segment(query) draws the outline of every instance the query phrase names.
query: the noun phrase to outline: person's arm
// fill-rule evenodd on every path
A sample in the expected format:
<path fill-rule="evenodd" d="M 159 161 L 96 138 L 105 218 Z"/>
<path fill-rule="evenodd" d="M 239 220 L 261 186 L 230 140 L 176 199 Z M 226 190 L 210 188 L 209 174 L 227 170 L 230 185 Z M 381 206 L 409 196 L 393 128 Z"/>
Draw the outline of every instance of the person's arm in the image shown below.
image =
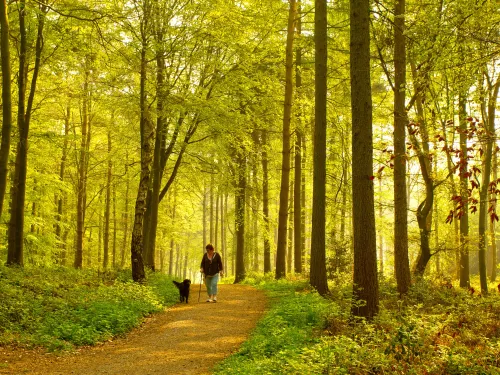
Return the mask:
<path fill-rule="evenodd" d="M 204 273 L 204 266 L 203 268 L 204 264 L 204 261 L 205 253 L 202 258 L 202 260 L 200 266 L 200 272 L 203 273 Z"/>
<path fill-rule="evenodd" d="M 220 254 L 218 254 L 219 266 L 219 271 L 222 275 L 223 273 L 223 265 L 222 258 Z"/>

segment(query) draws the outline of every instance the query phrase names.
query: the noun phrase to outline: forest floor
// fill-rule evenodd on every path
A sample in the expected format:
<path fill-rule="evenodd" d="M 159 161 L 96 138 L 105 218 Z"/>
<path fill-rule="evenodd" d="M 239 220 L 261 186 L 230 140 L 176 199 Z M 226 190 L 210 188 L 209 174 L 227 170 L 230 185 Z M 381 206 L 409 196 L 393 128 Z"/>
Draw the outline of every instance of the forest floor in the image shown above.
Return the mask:
<path fill-rule="evenodd" d="M 215 365 L 237 350 L 246 339 L 268 306 L 265 293 L 244 285 L 219 285 L 219 302 L 207 304 L 204 286 L 198 303 L 199 285 L 192 284 L 189 304 L 177 304 L 161 313 L 153 315 L 145 320 L 144 324 L 123 337 L 92 347 L 83 347 L 72 353 L 60 354 L 49 353 L 39 350 L 29 350 L 21 348 L 0 347 L 0 374 L 139 374 L 143 375 L 154 374 L 209 374 Z"/>

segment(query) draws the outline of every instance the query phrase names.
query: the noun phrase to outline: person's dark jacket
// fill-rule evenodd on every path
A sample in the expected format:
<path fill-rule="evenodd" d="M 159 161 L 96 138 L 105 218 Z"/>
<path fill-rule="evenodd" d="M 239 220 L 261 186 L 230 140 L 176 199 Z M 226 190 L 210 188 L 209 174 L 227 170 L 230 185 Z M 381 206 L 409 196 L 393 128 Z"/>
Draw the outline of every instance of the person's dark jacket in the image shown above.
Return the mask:
<path fill-rule="evenodd" d="M 218 252 L 214 252 L 214 254 L 211 261 L 210 258 L 209 260 L 207 253 L 204 254 L 201 263 L 200 268 L 202 268 L 205 275 L 206 276 L 212 276 L 218 273 L 220 272 L 218 271 L 223 271 L 223 266 L 221 257 Z"/>

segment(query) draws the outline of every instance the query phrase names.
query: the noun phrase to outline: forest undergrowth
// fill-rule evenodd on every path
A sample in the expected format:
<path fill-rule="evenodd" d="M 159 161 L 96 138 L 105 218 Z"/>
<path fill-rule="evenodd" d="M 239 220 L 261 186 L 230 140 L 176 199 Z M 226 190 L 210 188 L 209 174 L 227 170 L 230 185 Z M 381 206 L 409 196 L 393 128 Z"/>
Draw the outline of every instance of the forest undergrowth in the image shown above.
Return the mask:
<path fill-rule="evenodd" d="M 27 347 L 44 347 L 51 351 L 70 350 L 77 346 L 92 345 L 126 333 L 139 324 L 145 316 L 161 311 L 166 306 L 172 305 L 178 301 L 178 292 L 168 276 L 158 273 L 150 273 L 144 285 L 132 282 L 130 278 L 130 270 L 119 272 L 98 273 L 90 270 L 77 270 L 66 268 L 47 269 L 26 267 L 22 269 L 0 266 L 0 345 L 19 345 Z"/>
<path fill-rule="evenodd" d="M 500 294 L 492 283 L 489 297 L 483 297 L 448 282 L 424 279 L 414 283 L 408 295 L 403 299 L 399 299 L 395 283 L 386 279 L 380 279 L 380 311 L 374 321 L 354 320 L 350 314 L 352 285 L 350 275 L 339 275 L 329 283 L 331 294 L 327 299 L 323 298 L 310 288 L 306 280 L 291 278 L 275 281 L 272 275 L 250 274 L 244 282 L 266 291 L 271 302 L 269 310 L 240 350 L 220 364 L 214 374 L 471 374 L 500 374 Z M 148 274 L 147 282 L 142 285 L 130 281 L 130 271 L 101 274 L 84 270 L 27 268 L 21 269 L 0 266 L 0 345 L 17 345 L 27 347 L 44 347 L 52 351 L 69 350 L 82 345 L 94 345 L 130 331 L 147 316 L 177 302 L 178 293 L 168 276 L 157 273 Z M 479 280 L 472 279 L 472 285 L 479 285 Z M 230 283 L 232 278 L 225 278 L 224 283 Z"/>
<path fill-rule="evenodd" d="M 276 281 L 272 278 L 254 275 L 247 278 L 246 282 L 267 291 L 272 301 L 270 310 L 238 353 L 230 357 L 217 368 L 216 374 L 437 374 L 500 374 L 500 294 L 495 288 L 489 297 L 484 298 L 446 282 L 420 280 L 413 285 L 408 296 L 399 300 L 395 284 L 387 280 L 381 280 L 380 291 L 380 313 L 371 323 L 364 320 L 353 321 L 350 314 L 352 285 L 347 274 L 330 281 L 331 296 L 326 300 L 310 289 L 305 281 L 292 279 Z"/>

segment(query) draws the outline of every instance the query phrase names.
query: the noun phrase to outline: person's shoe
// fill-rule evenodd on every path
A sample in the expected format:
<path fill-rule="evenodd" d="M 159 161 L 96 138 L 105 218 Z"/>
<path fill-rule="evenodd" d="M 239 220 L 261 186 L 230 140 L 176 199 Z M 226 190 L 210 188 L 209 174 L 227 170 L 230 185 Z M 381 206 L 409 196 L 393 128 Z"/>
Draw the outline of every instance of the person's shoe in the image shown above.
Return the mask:
<path fill-rule="evenodd" d="M 213 302 L 217 302 L 217 298 L 215 295 L 213 298 Z"/>
<path fill-rule="evenodd" d="M 210 299 L 208 299 L 205 301 L 210 303 L 214 301 L 213 300 L 209 298 Z"/>

